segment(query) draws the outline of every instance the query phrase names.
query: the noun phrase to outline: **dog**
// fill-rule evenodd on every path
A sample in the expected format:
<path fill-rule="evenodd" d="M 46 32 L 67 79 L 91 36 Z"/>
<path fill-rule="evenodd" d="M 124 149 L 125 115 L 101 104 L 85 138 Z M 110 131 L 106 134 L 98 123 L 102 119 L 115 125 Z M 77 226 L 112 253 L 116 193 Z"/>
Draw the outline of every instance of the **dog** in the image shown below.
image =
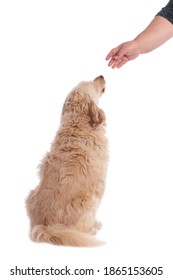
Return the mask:
<path fill-rule="evenodd" d="M 108 141 L 106 135 L 106 120 L 105 113 L 98 106 L 99 99 L 104 92 L 106 82 L 102 75 L 97 77 L 92 81 L 84 81 L 80 83 L 70 92 L 65 101 L 63 106 L 61 115 L 60 126 L 51 145 L 50 150 L 43 159 L 39 167 L 39 175 L 40 179 L 39 184 L 34 191 L 32 190 L 26 200 L 26 206 L 28 215 L 30 219 L 30 226 L 31 230 L 30 234 L 32 241 L 45 242 L 60 245 L 86 247 L 101 245 L 103 242 L 98 240 L 93 236 L 102 225 L 96 220 L 96 212 L 105 190 L 106 176 L 108 164 Z"/>

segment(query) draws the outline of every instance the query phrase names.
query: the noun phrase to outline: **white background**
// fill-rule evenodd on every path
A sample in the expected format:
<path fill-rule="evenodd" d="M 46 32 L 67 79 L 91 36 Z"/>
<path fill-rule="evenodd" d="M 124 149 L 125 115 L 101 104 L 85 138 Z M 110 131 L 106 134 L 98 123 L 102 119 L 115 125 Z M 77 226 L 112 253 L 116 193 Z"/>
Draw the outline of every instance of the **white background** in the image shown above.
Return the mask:
<path fill-rule="evenodd" d="M 92 268 L 101 271 L 94 276 L 86 276 L 81 279 L 152 279 L 171 280 L 173 276 L 172 257 L 173 243 L 172 216 L 173 212 L 172 197 L 173 175 L 173 92 L 172 83 L 173 41 L 169 41 L 163 46 L 151 53 L 143 55 L 119 69 L 113 70 L 107 67 L 106 56 L 111 49 L 124 41 L 132 39 L 147 26 L 157 12 L 166 4 L 166 0 L 133 0 L 129 1 L 99 0 L 28 1 L 4 1 L 0 2 L 0 112 L 1 142 L 0 149 L 1 175 L 0 200 L 1 228 L 0 249 L 3 260 L 0 273 L 2 279 L 20 279 L 10 275 L 10 270 L 16 265 L 20 268 L 32 267 L 37 268 L 62 268 L 66 265 L 70 268 Z M 29 238 L 29 221 L 27 217 L 24 202 L 27 195 L 38 184 L 37 167 L 42 157 L 48 149 L 58 127 L 62 105 L 67 94 L 79 81 L 93 79 L 100 74 L 104 75 L 107 82 L 106 92 L 99 104 L 107 116 L 107 131 L 110 149 L 110 158 L 105 195 L 100 207 L 98 215 L 104 226 L 97 238 L 105 240 L 107 244 L 98 248 L 71 248 L 33 243 Z M 103 276 L 105 266 L 133 266 L 157 267 L 163 265 L 164 272 L 163 276 L 126 276 L 122 277 L 112 276 Z M 52 276 L 21 276 L 21 279 L 59 279 Z M 74 279 L 74 276 L 60 276 L 64 279 Z"/>

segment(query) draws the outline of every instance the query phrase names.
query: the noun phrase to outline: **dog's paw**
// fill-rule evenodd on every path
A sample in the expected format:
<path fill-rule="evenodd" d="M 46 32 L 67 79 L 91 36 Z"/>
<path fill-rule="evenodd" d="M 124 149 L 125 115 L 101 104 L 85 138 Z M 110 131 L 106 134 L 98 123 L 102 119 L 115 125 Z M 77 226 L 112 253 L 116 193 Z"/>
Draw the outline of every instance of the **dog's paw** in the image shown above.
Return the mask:
<path fill-rule="evenodd" d="M 98 230 L 102 228 L 102 223 L 98 221 L 95 221 L 95 226 L 97 229 Z"/>
<path fill-rule="evenodd" d="M 91 230 L 91 234 L 94 234 L 92 235 L 96 234 L 99 229 L 101 229 L 102 225 L 102 223 L 97 221 L 96 220 Z"/>

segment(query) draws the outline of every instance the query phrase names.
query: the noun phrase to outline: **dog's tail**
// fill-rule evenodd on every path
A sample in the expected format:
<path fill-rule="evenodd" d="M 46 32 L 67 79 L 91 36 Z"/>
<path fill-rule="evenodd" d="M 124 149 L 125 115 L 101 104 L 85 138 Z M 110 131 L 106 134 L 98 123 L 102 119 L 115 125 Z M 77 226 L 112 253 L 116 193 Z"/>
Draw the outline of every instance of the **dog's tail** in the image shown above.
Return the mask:
<path fill-rule="evenodd" d="M 31 238 L 33 241 L 42 242 L 46 242 L 58 245 L 74 246 L 79 247 L 91 247 L 100 245 L 104 244 L 104 242 L 97 240 L 91 235 L 75 230 L 74 230 L 63 225 L 59 224 L 60 225 L 52 226 L 48 226 L 38 225 L 34 227 L 31 233 Z"/>

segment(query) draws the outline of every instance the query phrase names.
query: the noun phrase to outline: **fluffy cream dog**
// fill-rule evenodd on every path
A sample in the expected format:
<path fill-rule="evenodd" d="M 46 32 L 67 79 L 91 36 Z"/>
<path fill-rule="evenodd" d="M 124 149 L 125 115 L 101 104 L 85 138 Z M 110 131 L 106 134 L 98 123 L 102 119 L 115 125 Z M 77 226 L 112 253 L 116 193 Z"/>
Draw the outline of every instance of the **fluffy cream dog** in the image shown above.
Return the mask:
<path fill-rule="evenodd" d="M 55 244 L 74 246 L 92 246 L 99 245 L 100 241 L 97 240 L 91 235 L 96 233 L 100 226 L 95 217 L 97 209 L 104 192 L 108 158 L 107 139 L 105 135 L 105 114 L 97 105 L 100 97 L 105 89 L 105 81 L 103 76 L 99 76 L 92 81 L 86 82 L 82 82 L 73 89 L 67 97 L 62 110 L 61 122 L 59 129 L 51 146 L 50 152 L 47 153 L 40 166 L 40 182 L 36 189 L 31 192 L 26 200 L 27 211 L 31 222 L 31 237 L 33 241 L 48 242 Z"/>

